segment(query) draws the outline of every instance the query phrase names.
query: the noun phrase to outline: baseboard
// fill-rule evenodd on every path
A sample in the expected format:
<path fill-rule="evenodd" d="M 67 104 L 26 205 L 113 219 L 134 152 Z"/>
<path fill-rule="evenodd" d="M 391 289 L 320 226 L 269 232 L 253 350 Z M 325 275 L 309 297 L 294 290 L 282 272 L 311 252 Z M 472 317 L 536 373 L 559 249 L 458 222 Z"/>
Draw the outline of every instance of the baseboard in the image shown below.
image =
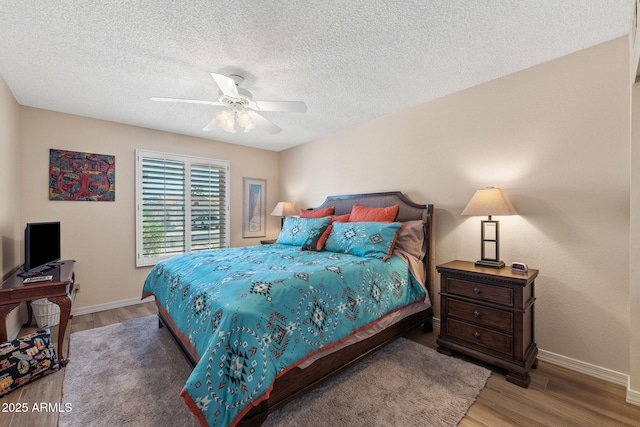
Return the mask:
<path fill-rule="evenodd" d="M 439 330 L 440 328 L 440 319 L 434 317 L 433 320 L 433 326 Z"/>
<path fill-rule="evenodd" d="M 639 391 L 635 391 L 630 389 L 630 385 L 628 383 L 627 387 L 626 398 L 626 402 L 633 405 L 640 406 L 640 393 Z"/>
<path fill-rule="evenodd" d="M 139 304 L 144 302 L 155 301 L 155 299 L 152 295 L 151 297 L 145 298 L 143 302 L 140 298 L 134 298 L 123 300 L 102 304 L 78 308 L 72 308 L 71 314 L 75 316 L 76 315 L 81 315 L 94 313 L 111 309 L 119 308 L 134 305 Z"/>
<path fill-rule="evenodd" d="M 544 350 L 539 350 L 538 359 L 562 367 L 578 372 L 616 384 L 628 387 L 629 376 L 625 374 L 591 364 Z"/>

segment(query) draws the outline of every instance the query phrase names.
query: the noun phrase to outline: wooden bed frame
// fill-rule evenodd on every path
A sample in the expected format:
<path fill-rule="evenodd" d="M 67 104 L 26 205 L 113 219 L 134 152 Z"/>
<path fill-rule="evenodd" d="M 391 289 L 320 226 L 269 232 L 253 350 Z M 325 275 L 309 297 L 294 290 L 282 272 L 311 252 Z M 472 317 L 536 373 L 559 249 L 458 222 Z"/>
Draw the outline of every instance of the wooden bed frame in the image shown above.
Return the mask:
<path fill-rule="evenodd" d="M 433 310 L 431 308 L 408 316 L 375 335 L 322 357 L 303 369 L 297 367 L 290 370 L 275 381 L 269 398 L 251 409 L 237 425 L 241 426 L 259 426 L 267 419 L 268 415 L 340 372 L 393 341 L 409 330 L 421 324 L 426 332 L 433 332 Z M 433 243 L 434 236 L 433 227 L 433 205 L 420 205 L 413 202 L 400 192 L 374 193 L 337 196 L 330 196 L 316 209 L 334 206 L 336 215 L 349 214 L 354 204 L 370 207 L 384 207 L 399 204 L 398 221 L 421 220 L 425 223 L 424 229 L 427 253 L 423 261 L 426 274 L 426 288 L 433 302 L 431 282 L 434 256 Z M 196 360 L 183 346 L 171 326 L 171 322 L 167 321 L 159 310 L 159 326 L 167 328 L 191 364 L 195 366 Z"/>

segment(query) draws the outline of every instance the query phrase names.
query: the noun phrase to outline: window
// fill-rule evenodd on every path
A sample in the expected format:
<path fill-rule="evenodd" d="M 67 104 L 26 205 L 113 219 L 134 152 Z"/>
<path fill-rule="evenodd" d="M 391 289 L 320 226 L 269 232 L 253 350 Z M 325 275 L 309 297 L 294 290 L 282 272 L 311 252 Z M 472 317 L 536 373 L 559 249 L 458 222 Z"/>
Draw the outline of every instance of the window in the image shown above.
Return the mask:
<path fill-rule="evenodd" d="M 228 247 L 228 190 L 229 165 L 228 161 L 183 156 L 140 150 L 136 150 L 136 224 L 137 266 L 153 265 L 160 260 L 181 253 L 198 250 L 213 249 Z"/>

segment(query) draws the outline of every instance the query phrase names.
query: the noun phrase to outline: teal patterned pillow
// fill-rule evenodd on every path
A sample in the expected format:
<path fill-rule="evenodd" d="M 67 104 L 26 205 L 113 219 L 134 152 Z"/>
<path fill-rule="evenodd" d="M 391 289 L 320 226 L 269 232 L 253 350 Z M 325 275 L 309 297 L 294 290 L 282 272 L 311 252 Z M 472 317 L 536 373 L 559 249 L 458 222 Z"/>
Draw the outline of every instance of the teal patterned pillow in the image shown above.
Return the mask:
<path fill-rule="evenodd" d="M 331 217 L 313 218 L 296 218 L 290 217 L 285 219 L 285 222 L 280 234 L 276 242 L 277 243 L 296 246 L 301 246 L 310 239 L 314 239 L 316 236 L 321 235 L 328 225 Z"/>
<path fill-rule="evenodd" d="M 333 252 L 344 253 L 365 257 L 371 257 L 385 260 L 391 257 L 395 243 L 397 234 L 403 224 L 396 222 L 392 223 L 372 222 L 334 222 L 332 225 L 332 230 L 326 243 L 325 250 Z"/>

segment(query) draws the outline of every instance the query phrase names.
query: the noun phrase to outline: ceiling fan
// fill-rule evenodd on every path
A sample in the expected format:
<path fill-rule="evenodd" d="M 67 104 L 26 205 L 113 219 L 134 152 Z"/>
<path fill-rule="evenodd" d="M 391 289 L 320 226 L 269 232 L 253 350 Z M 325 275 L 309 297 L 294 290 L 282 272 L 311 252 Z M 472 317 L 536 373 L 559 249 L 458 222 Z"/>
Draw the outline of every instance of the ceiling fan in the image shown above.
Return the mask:
<path fill-rule="evenodd" d="M 285 112 L 306 112 L 307 106 L 303 101 L 254 101 L 252 95 L 248 90 L 238 87 L 244 80 L 243 76 L 233 74 L 229 76 L 215 73 L 210 73 L 220 90 L 218 101 L 213 101 L 158 97 L 152 97 L 151 100 L 156 101 L 190 103 L 224 107 L 225 109 L 215 114 L 213 118 L 202 130 L 208 131 L 213 130 L 218 126 L 231 133 L 236 133 L 235 122 L 247 132 L 257 126 L 272 134 L 279 133 L 282 129 L 258 112 L 270 111 Z"/>

